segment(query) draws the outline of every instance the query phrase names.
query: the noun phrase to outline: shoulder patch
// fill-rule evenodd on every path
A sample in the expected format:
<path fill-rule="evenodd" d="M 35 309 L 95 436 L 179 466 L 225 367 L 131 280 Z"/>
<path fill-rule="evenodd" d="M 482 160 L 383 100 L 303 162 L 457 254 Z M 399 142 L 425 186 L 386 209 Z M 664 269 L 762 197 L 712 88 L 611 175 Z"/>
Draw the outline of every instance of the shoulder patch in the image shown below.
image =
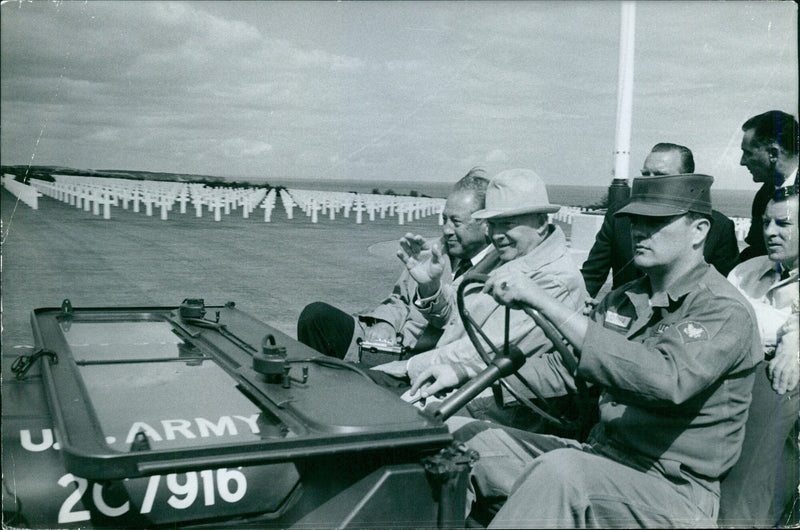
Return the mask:
<path fill-rule="evenodd" d="M 678 329 L 685 342 L 703 341 L 708 340 L 709 336 L 705 327 L 701 324 L 695 321 L 689 321 L 679 325 Z"/>

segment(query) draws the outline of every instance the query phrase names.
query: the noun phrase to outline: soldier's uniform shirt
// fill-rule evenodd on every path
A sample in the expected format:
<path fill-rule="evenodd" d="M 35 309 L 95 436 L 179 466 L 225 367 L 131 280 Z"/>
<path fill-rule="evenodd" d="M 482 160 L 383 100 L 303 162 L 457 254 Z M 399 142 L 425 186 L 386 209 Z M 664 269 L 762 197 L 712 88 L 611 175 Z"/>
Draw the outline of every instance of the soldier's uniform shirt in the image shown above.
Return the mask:
<path fill-rule="evenodd" d="M 663 297 L 650 297 L 649 278 L 642 277 L 609 294 L 594 312 L 583 343 L 576 375 L 601 388 L 600 419 L 585 444 L 527 433 L 509 431 L 516 445 L 496 433 L 499 429 L 471 424 L 456 433 L 456 439 L 480 446 L 483 456 L 474 469 L 476 484 L 496 496 L 515 483 L 513 493 L 491 524 L 498 527 L 571 527 L 593 525 L 604 527 L 705 525 L 713 523 L 718 507 L 719 479 L 738 459 L 755 370 L 761 349 L 753 312 L 741 294 L 710 266 L 702 263 L 676 282 Z M 498 476 L 496 463 L 503 467 Z"/>
<path fill-rule="evenodd" d="M 664 298 L 650 298 L 648 277 L 636 280 L 609 294 L 597 308 L 583 343 L 578 375 L 604 388 L 600 401 L 600 416 L 605 438 L 611 443 L 663 462 L 679 466 L 699 477 L 716 479 L 732 466 L 739 455 L 754 376 L 754 369 L 761 357 L 761 347 L 752 310 L 737 290 L 709 265 L 702 264 L 671 286 Z"/>

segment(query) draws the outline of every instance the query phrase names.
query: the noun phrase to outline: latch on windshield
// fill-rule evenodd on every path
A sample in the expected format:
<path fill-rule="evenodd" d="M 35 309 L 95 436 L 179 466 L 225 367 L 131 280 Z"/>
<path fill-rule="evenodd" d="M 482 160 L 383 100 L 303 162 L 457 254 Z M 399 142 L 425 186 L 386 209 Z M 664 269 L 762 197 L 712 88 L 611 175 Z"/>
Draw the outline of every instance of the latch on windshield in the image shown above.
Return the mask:
<path fill-rule="evenodd" d="M 56 353 L 50 350 L 45 349 L 41 349 L 29 356 L 24 355 L 17 357 L 11 366 L 11 370 L 15 375 L 16 379 L 20 380 L 24 379 L 25 375 L 34 363 L 42 357 L 49 357 L 51 364 L 58 364 L 58 357 Z"/>

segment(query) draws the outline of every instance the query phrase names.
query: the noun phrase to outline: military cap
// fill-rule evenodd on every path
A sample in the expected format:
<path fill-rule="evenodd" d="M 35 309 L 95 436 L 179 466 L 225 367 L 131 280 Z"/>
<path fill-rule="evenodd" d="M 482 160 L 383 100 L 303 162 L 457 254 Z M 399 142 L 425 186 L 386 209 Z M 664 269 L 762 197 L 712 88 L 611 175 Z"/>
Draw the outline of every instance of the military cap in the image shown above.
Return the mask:
<path fill-rule="evenodd" d="M 710 194 L 710 187 L 714 180 L 712 176 L 701 174 L 679 174 L 662 176 L 634 178 L 631 195 L 627 205 L 616 212 L 614 216 L 629 215 L 636 215 L 656 217 L 663 217 L 684 214 L 688 212 L 693 212 L 711 216 L 712 210 Z"/>

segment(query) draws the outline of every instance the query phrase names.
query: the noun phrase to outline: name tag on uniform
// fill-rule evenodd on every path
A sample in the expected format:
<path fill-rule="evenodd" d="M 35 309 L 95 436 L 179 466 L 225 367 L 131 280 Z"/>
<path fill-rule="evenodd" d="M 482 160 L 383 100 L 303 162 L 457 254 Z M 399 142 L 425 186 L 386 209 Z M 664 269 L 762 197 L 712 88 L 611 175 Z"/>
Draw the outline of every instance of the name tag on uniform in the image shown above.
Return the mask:
<path fill-rule="evenodd" d="M 632 317 L 628 317 L 620 315 L 614 311 L 608 310 L 605 315 L 605 319 L 604 322 L 611 325 L 625 329 L 627 329 L 631 326 Z"/>

